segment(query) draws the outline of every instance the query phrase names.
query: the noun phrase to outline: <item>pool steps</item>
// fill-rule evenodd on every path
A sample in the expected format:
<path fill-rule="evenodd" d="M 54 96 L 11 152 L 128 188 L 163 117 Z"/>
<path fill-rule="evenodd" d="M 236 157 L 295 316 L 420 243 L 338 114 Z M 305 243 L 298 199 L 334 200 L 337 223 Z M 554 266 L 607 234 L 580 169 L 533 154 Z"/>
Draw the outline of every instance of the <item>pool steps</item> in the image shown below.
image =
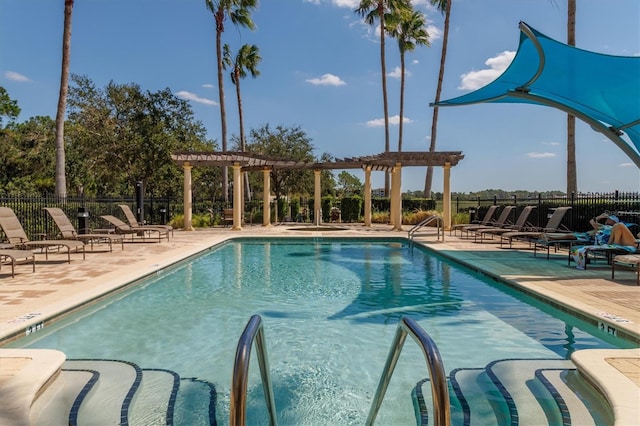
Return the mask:
<path fill-rule="evenodd" d="M 71 424 L 115 424 L 128 425 L 173 424 L 173 418 L 180 419 L 182 424 L 216 424 L 215 411 L 216 396 L 215 387 L 210 383 L 192 378 L 181 378 L 173 371 L 158 369 L 145 369 L 124 360 L 67 360 L 59 364 L 59 369 L 44 391 L 34 394 L 35 400 L 30 409 L 30 425 Z M 613 424 L 613 419 L 602 398 L 577 377 L 576 367 L 571 361 L 559 359 L 508 359 L 490 362 L 485 368 L 465 368 L 453 370 L 449 374 L 452 425 L 518 424 L 522 426 L 530 424 L 579 425 Z M 417 384 L 414 399 L 418 424 L 426 424 L 430 407 L 430 383 L 426 378 Z M 600 419 L 595 419 L 586 406 L 597 407 Z"/>
<path fill-rule="evenodd" d="M 29 424 L 36 426 L 57 424 L 84 425 L 94 424 L 99 425 L 115 424 L 122 425 L 169 425 L 174 423 L 174 416 L 187 424 L 215 424 L 215 406 L 216 396 L 215 387 L 208 382 L 192 378 L 180 378 L 178 374 L 172 371 L 159 369 L 143 369 L 133 363 L 123 361 L 91 359 L 92 360 L 66 360 L 62 365 L 56 378 L 37 398 L 31 407 Z"/>
<path fill-rule="evenodd" d="M 580 425 L 613 424 L 613 416 L 600 394 L 579 378 L 575 365 L 570 360 L 552 359 L 508 359 L 490 362 L 485 368 L 465 368 L 453 370 L 449 375 L 449 384 L 452 425 L 485 425 L 489 424 L 510 425 Z M 429 383 L 426 379 L 418 382 L 414 402 L 418 415 L 418 424 L 425 424 L 431 404 Z"/>

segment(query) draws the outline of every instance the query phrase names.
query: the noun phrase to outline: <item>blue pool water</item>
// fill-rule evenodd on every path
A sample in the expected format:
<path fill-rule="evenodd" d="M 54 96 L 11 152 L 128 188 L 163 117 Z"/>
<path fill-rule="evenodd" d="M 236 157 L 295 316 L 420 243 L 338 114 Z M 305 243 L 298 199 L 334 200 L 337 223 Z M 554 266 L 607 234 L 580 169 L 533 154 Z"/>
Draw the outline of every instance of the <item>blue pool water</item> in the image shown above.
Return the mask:
<path fill-rule="evenodd" d="M 69 358 L 123 359 L 147 368 L 171 369 L 183 377 L 192 377 L 212 382 L 217 389 L 217 424 L 228 424 L 230 382 L 237 341 L 252 314 L 262 315 L 279 421 L 283 425 L 364 424 L 399 320 L 405 315 L 414 319 L 435 339 L 447 369 L 482 367 L 494 360 L 509 358 L 568 358 L 573 350 L 589 348 L 632 347 L 601 332 L 597 328 L 421 248 L 399 241 L 300 239 L 285 240 L 244 239 L 226 243 L 174 269 L 161 272 L 156 277 L 14 343 L 12 347 L 47 348 L 63 350 Z M 378 417 L 377 424 L 416 424 L 410 395 L 417 382 L 428 376 L 422 353 L 412 341 L 407 341 Z M 248 424 L 262 424 L 266 421 L 256 357 L 250 367 Z"/>

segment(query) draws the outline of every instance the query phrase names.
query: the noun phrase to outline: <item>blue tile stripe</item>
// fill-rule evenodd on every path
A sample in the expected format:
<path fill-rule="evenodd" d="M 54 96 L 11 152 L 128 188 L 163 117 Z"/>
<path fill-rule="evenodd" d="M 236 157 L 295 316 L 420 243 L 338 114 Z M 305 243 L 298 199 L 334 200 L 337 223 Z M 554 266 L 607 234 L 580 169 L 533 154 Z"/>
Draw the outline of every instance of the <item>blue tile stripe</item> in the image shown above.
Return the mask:
<path fill-rule="evenodd" d="M 164 372 L 173 376 L 173 383 L 168 405 L 166 415 L 166 426 L 173 426 L 174 422 L 174 413 L 176 400 L 179 387 L 180 376 L 175 372 L 171 370 L 155 368 L 150 369 L 143 369 L 143 371 L 157 371 Z"/>
<path fill-rule="evenodd" d="M 79 410 L 85 398 L 89 392 L 97 382 L 100 376 L 99 372 L 94 370 L 82 369 L 78 370 L 72 369 L 62 369 L 62 371 L 81 371 L 88 372 L 92 374 L 92 376 L 82 389 L 78 395 L 75 399 L 70 410 L 68 421 L 70 426 L 78 426 L 78 416 Z"/>

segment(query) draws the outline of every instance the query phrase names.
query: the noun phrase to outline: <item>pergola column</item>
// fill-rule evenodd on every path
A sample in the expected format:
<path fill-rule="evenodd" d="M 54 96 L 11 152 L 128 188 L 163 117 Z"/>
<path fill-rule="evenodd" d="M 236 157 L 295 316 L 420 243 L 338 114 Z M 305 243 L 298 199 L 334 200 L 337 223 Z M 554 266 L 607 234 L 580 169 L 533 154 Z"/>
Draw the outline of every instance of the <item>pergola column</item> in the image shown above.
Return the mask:
<path fill-rule="evenodd" d="M 192 225 L 192 191 L 191 187 L 192 183 L 191 171 L 192 167 L 190 163 L 186 162 L 183 165 L 184 177 L 183 214 L 184 212 L 183 230 L 188 231 L 193 231 L 194 229 Z"/>
<path fill-rule="evenodd" d="M 264 167 L 263 172 L 263 222 L 262 226 L 266 227 L 271 225 L 270 214 L 270 169 Z"/>
<path fill-rule="evenodd" d="M 365 173 L 364 196 L 364 227 L 371 227 L 372 223 L 371 222 L 372 218 L 371 205 L 372 201 L 371 192 L 371 166 L 367 165 L 365 168 Z"/>
<path fill-rule="evenodd" d="M 393 230 L 402 231 L 402 208 L 401 185 L 401 175 L 402 169 L 400 163 L 396 163 L 392 173 L 392 189 L 391 206 L 392 204 L 391 213 L 393 218 L 392 222 Z"/>
<path fill-rule="evenodd" d="M 446 162 L 443 168 L 443 208 L 444 230 L 450 230 L 451 226 L 451 198 L 450 181 L 450 177 L 451 163 Z"/>
<path fill-rule="evenodd" d="M 320 225 L 322 221 L 321 208 L 321 170 L 315 168 L 314 173 L 314 220 L 316 225 Z"/>
<path fill-rule="evenodd" d="M 233 225 L 232 230 L 241 230 L 242 210 L 242 190 L 241 169 L 241 165 L 238 163 L 234 163 L 233 166 Z"/>

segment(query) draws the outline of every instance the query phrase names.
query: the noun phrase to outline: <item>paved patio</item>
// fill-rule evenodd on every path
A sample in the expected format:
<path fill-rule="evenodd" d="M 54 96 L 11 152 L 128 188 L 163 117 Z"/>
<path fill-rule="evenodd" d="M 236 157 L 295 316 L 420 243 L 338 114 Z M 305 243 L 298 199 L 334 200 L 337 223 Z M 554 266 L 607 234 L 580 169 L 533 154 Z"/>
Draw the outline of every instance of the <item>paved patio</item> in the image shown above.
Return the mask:
<path fill-rule="evenodd" d="M 85 261 L 80 254 L 72 254 L 72 263 L 66 263 L 66 254 L 52 253 L 46 262 L 43 255 L 37 255 L 36 273 L 32 272 L 30 265 L 17 265 L 15 278 L 11 278 L 10 267 L 5 264 L 0 272 L 0 342 L 24 335 L 26 330 L 46 326 L 47 322 L 119 288 L 191 256 L 207 250 L 212 246 L 233 237 L 258 236 L 288 237 L 317 236 L 356 236 L 407 237 L 407 232 L 391 231 L 389 225 L 380 225 L 369 228 L 359 225 L 345 225 L 342 231 L 311 231 L 291 230 L 296 224 L 266 227 L 248 226 L 241 231 L 233 231 L 229 228 L 200 229 L 192 232 L 177 230 L 169 242 L 126 242 L 123 249 L 117 244 L 110 253 L 107 245 L 96 245 L 93 252 L 87 252 Z M 547 260 L 546 253 L 540 253 L 535 257 L 526 244 L 517 244 L 511 249 L 501 249 L 497 241 L 480 243 L 446 234 L 445 241 L 438 241 L 433 228 L 416 237 L 416 241 L 472 268 L 505 281 L 529 293 L 552 301 L 556 306 L 574 313 L 640 345 L 640 286 L 636 286 L 635 275 L 630 271 L 616 271 L 616 281 L 610 279 L 610 267 L 603 260 L 589 266 L 588 270 L 580 270 L 568 265 L 566 251 L 551 254 L 551 258 Z M 640 349 L 621 351 L 604 351 L 601 356 L 583 356 L 585 367 L 590 371 L 605 393 L 619 391 L 632 384 L 632 392 L 623 398 L 635 405 L 632 414 L 637 414 L 640 395 Z"/>

